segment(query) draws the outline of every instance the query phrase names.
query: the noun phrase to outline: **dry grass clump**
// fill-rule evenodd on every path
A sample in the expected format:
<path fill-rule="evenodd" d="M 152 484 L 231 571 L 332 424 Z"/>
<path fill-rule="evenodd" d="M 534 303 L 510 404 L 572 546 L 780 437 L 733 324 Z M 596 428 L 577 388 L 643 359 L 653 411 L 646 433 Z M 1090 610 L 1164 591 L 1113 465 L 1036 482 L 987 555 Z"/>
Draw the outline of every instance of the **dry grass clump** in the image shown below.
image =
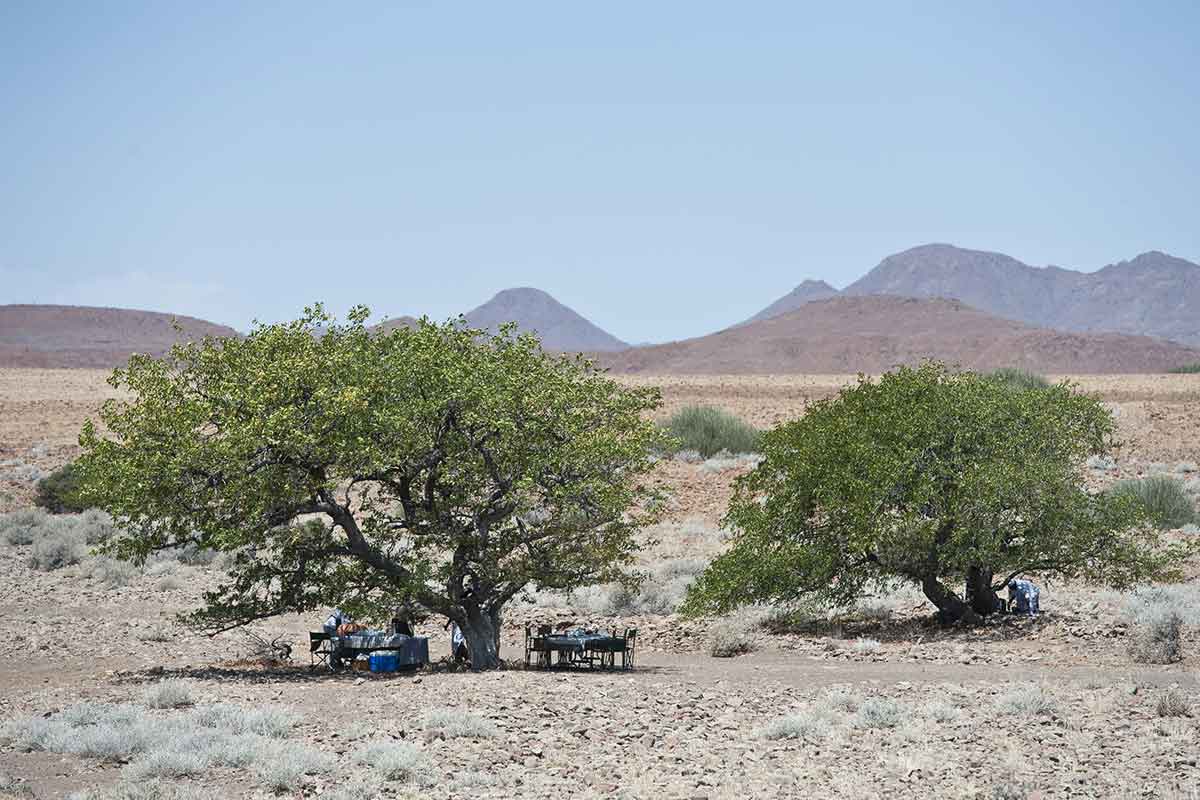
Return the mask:
<path fill-rule="evenodd" d="M 21 509 L 0 515 L 0 541 L 12 546 L 30 545 L 38 538 L 38 534 L 48 523 L 51 518 L 48 512 L 41 509 Z"/>
<path fill-rule="evenodd" d="M 733 657 L 751 652 L 755 649 L 755 643 L 750 630 L 750 626 L 745 619 L 736 617 L 719 621 L 712 629 L 709 636 L 709 648 L 712 657 L 725 658 Z"/>
<path fill-rule="evenodd" d="M 439 709 L 428 712 L 423 719 L 423 726 L 426 731 L 438 734 L 445 738 L 494 738 L 497 734 L 497 729 L 491 721 L 469 712 L 449 709 Z"/>
<path fill-rule="evenodd" d="M 998 697 L 996 701 L 996 708 L 1001 713 L 1013 715 L 1030 717 L 1048 715 L 1055 713 L 1057 709 L 1057 704 L 1051 696 L 1040 686 L 1033 684 L 1025 684 L 1013 688 Z"/>
<path fill-rule="evenodd" d="M 28 561 L 32 568 L 42 571 L 51 571 L 79 563 L 87 554 L 87 545 L 83 533 L 72 526 L 55 519 L 47 528 L 41 531 L 33 543 L 33 551 Z"/>
<path fill-rule="evenodd" d="M 193 705 L 195 701 L 189 684 L 179 679 L 167 679 L 158 682 L 144 691 L 141 698 L 143 704 L 150 708 L 162 709 L 183 707 Z"/>
<path fill-rule="evenodd" d="M 820 700 L 831 709 L 851 713 L 857 711 L 862 701 L 858 695 L 849 689 L 843 687 L 839 687 L 826 692 Z"/>
<path fill-rule="evenodd" d="M 296 743 L 268 742 L 264 747 L 263 758 L 255 760 L 251 768 L 262 784 L 276 792 L 293 792 L 306 781 L 306 776 L 330 771 L 337 760 L 330 754 Z"/>
<path fill-rule="evenodd" d="M 122 798 L 134 788 L 158 779 L 201 775 L 211 768 L 224 767 L 250 770 L 263 785 L 275 791 L 295 791 L 310 774 L 331 769 L 334 760 L 329 754 L 283 739 L 291 729 L 296 717 L 277 708 L 248 709 L 227 705 L 206 706 L 180 712 L 180 704 L 191 700 L 181 682 L 165 681 L 147 690 L 144 706 L 82 703 L 49 716 L 17 719 L 5 726 L 5 733 L 18 750 L 65 753 L 108 761 L 124 762 Z M 166 708 L 168 713 L 155 713 Z"/>
<path fill-rule="evenodd" d="M 1156 715 L 1163 718 L 1191 716 L 1191 703 L 1187 695 L 1178 688 L 1171 688 L 1158 696 L 1155 705 Z"/>
<path fill-rule="evenodd" d="M 105 556 L 99 556 L 84 561 L 81 568 L 81 574 L 98 582 L 107 588 L 112 589 L 126 586 L 141 573 L 140 569 L 130 562 Z"/>
<path fill-rule="evenodd" d="M 777 718 L 766 725 L 759 732 L 759 736 L 769 740 L 792 739 L 800 739 L 812 741 L 826 738 L 832 730 L 833 718 L 829 713 L 818 710 L 805 710 Z"/>
<path fill-rule="evenodd" d="M 70 793 L 65 800 L 225 800 L 224 795 L 213 793 L 192 785 L 167 782 L 152 779 L 147 780 L 124 781 L 109 789 L 91 789 Z"/>
<path fill-rule="evenodd" d="M 427 769 L 427 760 L 423 752 L 412 744 L 388 741 L 372 741 L 362 746 L 352 755 L 355 763 L 368 766 L 387 781 L 410 781 Z"/>
<path fill-rule="evenodd" d="M 1132 659 L 1139 663 L 1166 664 L 1177 662 L 1182 658 L 1182 629 L 1185 624 L 1196 624 L 1200 619 L 1200 591 L 1194 586 L 1164 586 L 1138 590 L 1127 598 L 1123 612 L 1130 625 L 1128 649 Z"/>
<path fill-rule="evenodd" d="M 276 708 L 256 708 L 250 709 L 230 704 L 220 703 L 199 707 L 194 714 L 197 723 L 205 727 L 222 729 L 237 734 L 253 734 L 273 738 L 283 738 L 290 734 L 299 718 L 292 712 Z"/>
<path fill-rule="evenodd" d="M 871 697 L 861 703 L 854 720 L 854 726 L 861 728 L 894 728 L 901 724 L 909 712 L 907 708 L 896 701 L 885 697 Z"/>
<path fill-rule="evenodd" d="M 924 704 L 922 710 L 925 716 L 932 721 L 943 724 L 958 721 L 962 716 L 962 712 L 958 707 L 953 704 L 943 700 L 934 700 Z"/>

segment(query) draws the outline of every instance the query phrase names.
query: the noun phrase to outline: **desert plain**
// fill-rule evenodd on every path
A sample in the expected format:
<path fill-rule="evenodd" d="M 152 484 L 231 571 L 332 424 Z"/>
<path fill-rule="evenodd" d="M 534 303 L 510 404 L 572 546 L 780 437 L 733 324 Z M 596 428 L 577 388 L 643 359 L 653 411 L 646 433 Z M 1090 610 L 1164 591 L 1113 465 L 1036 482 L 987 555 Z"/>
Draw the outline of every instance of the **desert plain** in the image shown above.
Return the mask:
<path fill-rule="evenodd" d="M 665 519 L 646 535 L 656 541 L 641 556 L 648 579 L 636 597 L 617 597 L 610 586 L 564 596 L 532 591 L 507 611 L 502 648 L 510 668 L 475 674 L 447 665 L 448 636 L 437 618 L 422 623 L 436 664 L 414 674 L 378 675 L 310 668 L 306 632 L 320 627 L 321 613 L 266 621 L 245 632 L 205 637 L 178 622 L 220 578 L 220 561 L 186 563 L 165 557 L 133 570 L 93 556 L 51 572 L 33 569 L 27 545 L 0 544 L 0 624 L 5 645 L 0 677 L 0 797 L 444 798 L 477 797 L 1200 798 L 1200 586 L 1194 581 L 1168 588 L 1188 614 L 1181 662 L 1163 665 L 1138 664 L 1128 654 L 1128 594 L 1099 587 L 1043 582 L 1041 617 L 1006 617 L 981 629 L 943 629 L 932 622 L 932 607 L 914 590 L 872 598 L 855 607 L 803 620 L 758 607 L 721 620 L 686 620 L 672 612 L 687 582 L 726 541 L 720 522 L 735 478 L 751 468 L 752 459 L 732 457 L 703 461 L 661 460 L 652 479 L 667 493 Z M 30 506 L 34 479 L 76 457 L 79 427 L 115 392 L 105 382 L 107 371 L 3 369 L 0 377 L 0 512 Z M 1100 488 L 1123 478 L 1169 473 L 1200 498 L 1200 375 L 1082 376 L 1069 376 L 1081 390 L 1098 393 L 1118 419 L 1121 442 L 1110 458 L 1084 467 L 1086 480 Z M 809 403 L 832 395 L 855 376 L 638 376 L 619 380 L 663 388 L 663 417 L 687 404 L 716 404 L 763 429 L 802 414 Z M 525 671 L 521 664 L 524 625 L 542 623 L 639 630 L 636 668 L 619 673 Z M 179 737 L 177 743 L 147 742 L 142 756 L 73 754 L 28 747 L 44 725 L 86 736 L 98 721 L 135 737 Z M 241 745 L 237 758 L 200 758 L 221 734 Z M 290 659 L 264 659 L 259 640 L 291 643 Z M 735 642 L 739 656 L 713 657 L 713 642 Z"/>

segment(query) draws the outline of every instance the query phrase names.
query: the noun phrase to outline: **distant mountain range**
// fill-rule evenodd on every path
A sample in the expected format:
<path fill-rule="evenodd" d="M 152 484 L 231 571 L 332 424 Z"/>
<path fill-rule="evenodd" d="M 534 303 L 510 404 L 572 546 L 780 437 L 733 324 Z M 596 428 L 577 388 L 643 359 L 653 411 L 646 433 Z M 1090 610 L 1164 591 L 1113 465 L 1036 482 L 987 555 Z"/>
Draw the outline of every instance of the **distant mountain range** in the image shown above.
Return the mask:
<path fill-rule="evenodd" d="M 1013 366 L 1045 373 L 1128 373 L 1161 372 L 1182 364 L 1200 362 L 1200 350 L 1155 338 L 1108 333 L 1074 333 L 1035 327 L 979 311 L 957 300 L 880 295 L 830 298 L 808 302 L 794 311 L 734 327 L 710 335 L 672 343 L 632 349 L 599 357 L 613 372 L 656 374 L 782 374 L 877 373 L 902 364 L 914 364 L 933 357 L 950 365 L 979 370 Z"/>
<path fill-rule="evenodd" d="M 1003 254 L 965 249 L 945 244 L 928 244 L 890 256 L 840 294 L 851 296 L 882 294 L 916 297 L 943 297 L 957 299 L 973 307 L 998 316 L 1049 328 L 1085 332 L 1115 332 L 1152 336 L 1200 346 L 1200 265 L 1156 251 L 1088 273 L 1055 267 L 1035 268 Z M 807 302 L 838 294 L 822 282 L 807 281 L 748 320 L 753 321 L 792 311 Z"/>
<path fill-rule="evenodd" d="M 742 323 L 712 335 L 669 344 L 632 347 L 542 291 L 529 287 L 506 289 L 463 316 L 472 327 L 495 330 L 504 322 L 515 321 L 520 331 L 537 333 L 548 350 L 599 354 L 616 370 L 650 372 L 735 372 L 873 371 L 931 356 L 970 367 L 1017 365 L 1052 372 L 1151 372 L 1199 360 L 1200 339 L 1200 265 L 1154 251 L 1089 274 L 1055 267 L 1035 268 L 1001 254 L 930 243 L 890 256 L 841 292 L 823 281 L 807 280 Z M 43 366 L 110 367 L 124 362 L 132 352 L 163 353 L 178 337 L 169 314 L 106 308 L 0 305 L 0 366 Z M 231 328 L 180 316 L 184 338 L 238 335 Z M 378 324 L 381 330 L 415 323 L 414 317 L 397 317 Z"/>

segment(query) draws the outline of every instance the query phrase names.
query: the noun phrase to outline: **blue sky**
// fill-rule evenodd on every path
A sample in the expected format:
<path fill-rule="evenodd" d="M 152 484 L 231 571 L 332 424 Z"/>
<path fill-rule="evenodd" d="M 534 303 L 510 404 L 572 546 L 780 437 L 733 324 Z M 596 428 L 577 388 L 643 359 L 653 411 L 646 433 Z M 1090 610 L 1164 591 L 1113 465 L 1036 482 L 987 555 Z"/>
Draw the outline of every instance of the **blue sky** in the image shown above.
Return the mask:
<path fill-rule="evenodd" d="M 0 6 L 0 301 L 112 305 L 192 314 L 238 327 L 293 317 L 314 299 L 338 311 L 364 301 L 379 314 L 458 314 L 508 286 L 537 285 L 626 341 L 656 341 L 703 334 L 743 319 L 808 277 L 845 286 L 892 252 L 932 240 L 1004 252 L 1032 264 L 1094 269 L 1154 248 L 1200 262 L 1200 5 L 1190 3 L 646 4 L 491 4 L 97 3 L 6 2 Z"/>

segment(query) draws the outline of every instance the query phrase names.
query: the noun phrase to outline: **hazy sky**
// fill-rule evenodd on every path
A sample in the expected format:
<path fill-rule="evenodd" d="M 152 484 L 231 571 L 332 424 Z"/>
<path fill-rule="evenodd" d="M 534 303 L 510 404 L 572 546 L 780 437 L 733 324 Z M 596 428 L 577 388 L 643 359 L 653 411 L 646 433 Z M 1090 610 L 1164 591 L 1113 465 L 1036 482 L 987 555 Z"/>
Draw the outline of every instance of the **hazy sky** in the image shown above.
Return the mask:
<path fill-rule="evenodd" d="M 747 317 L 807 277 L 845 286 L 890 253 L 933 240 L 1004 252 L 1032 264 L 1092 269 L 1154 248 L 1200 262 L 1200 4 L 1063 2 L 906 4 L 494 3 L 51 3 L 0 3 L 0 301 L 110 305 L 187 313 L 246 329 L 252 319 L 285 320 L 318 298 L 338 312 L 363 301 L 380 314 L 451 316 L 510 286 L 538 286 L 626 341 L 662 340 L 706 333 Z"/>

